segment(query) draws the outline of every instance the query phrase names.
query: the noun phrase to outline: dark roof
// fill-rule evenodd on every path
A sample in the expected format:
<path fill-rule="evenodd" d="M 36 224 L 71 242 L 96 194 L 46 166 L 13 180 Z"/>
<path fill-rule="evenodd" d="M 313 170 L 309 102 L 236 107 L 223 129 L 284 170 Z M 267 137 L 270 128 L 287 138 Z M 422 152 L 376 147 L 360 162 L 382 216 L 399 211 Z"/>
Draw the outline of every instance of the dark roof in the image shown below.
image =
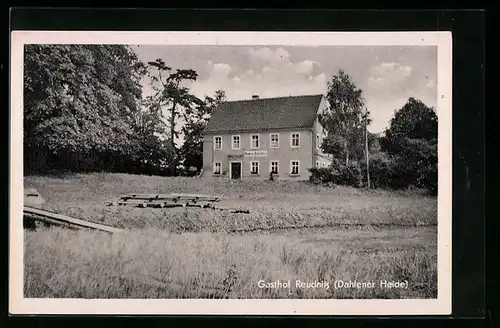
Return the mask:
<path fill-rule="evenodd" d="M 224 102 L 219 105 L 212 115 L 205 129 L 207 133 L 214 132 L 237 131 L 272 129 L 299 128 L 307 128 L 313 126 L 322 97 L 322 95 L 305 95 L 303 96 L 295 96 L 271 98 L 266 98 Z"/>

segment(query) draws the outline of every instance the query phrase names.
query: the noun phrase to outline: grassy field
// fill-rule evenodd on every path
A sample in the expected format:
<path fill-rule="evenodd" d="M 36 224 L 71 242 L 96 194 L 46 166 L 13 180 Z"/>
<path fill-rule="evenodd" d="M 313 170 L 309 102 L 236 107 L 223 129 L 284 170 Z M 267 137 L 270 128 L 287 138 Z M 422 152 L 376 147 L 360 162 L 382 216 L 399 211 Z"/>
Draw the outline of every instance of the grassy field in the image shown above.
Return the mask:
<path fill-rule="evenodd" d="M 268 182 L 228 181 L 185 178 L 168 178 L 114 174 L 81 174 L 61 177 L 25 177 L 25 187 L 35 187 L 47 201 L 43 208 L 73 216 L 126 228 L 129 232 L 112 236 L 99 233 L 54 229 L 25 232 L 25 293 L 27 297 L 131 298 L 437 298 L 437 260 L 436 241 L 437 199 L 413 192 L 366 191 L 348 188 L 329 188 L 296 182 Z M 140 209 L 104 206 L 103 201 L 130 192 L 143 193 L 194 192 L 227 196 L 227 205 L 251 209 L 251 214 L 234 214 L 192 209 Z M 329 281 L 331 288 L 259 288 L 258 280 L 273 281 Z M 336 280 L 374 281 L 376 288 L 335 289 L 332 284 Z M 377 283 L 382 279 L 408 282 L 408 289 L 382 289 Z"/>

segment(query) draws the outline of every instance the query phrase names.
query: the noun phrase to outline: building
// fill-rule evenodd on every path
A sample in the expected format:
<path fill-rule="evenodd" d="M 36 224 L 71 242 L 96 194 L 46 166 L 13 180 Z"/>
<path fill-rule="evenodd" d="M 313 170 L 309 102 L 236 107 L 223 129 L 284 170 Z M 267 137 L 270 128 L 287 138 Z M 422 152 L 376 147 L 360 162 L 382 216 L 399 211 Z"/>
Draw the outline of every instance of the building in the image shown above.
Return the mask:
<path fill-rule="evenodd" d="M 254 96 L 250 100 L 232 101 L 224 102 L 217 107 L 205 128 L 203 142 L 203 170 L 205 176 L 218 176 L 233 179 L 269 179 L 271 171 L 276 179 L 308 180 L 310 175 L 309 168 L 315 167 L 327 167 L 331 162 L 330 158 L 319 149 L 323 139 L 326 135 L 316 116 L 326 107 L 323 95 L 305 95 L 274 98 L 261 98 Z"/>

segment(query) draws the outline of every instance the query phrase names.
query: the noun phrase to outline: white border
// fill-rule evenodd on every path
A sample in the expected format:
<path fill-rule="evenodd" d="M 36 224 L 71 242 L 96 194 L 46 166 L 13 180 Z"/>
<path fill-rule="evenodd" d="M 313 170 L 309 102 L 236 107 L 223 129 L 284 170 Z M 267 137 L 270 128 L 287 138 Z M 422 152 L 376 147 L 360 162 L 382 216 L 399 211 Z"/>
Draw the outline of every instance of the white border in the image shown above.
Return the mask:
<path fill-rule="evenodd" d="M 16 314 L 138 314 L 151 315 L 158 314 L 253 315 L 428 315 L 451 314 L 451 266 L 452 142 L 452 32 L 234 32 L 167 32 L 101 31 L 13 31 L 11 35 L 11 151 L 10 164 L 12 169 L 10 177 L 10 258 L 9 313 Z M 385 45 L 438 46 L 438 52 L 438 156 L 438 298 L 419 300 L 272 300 L 265 299 L 239 300 L 205 300 L 201 299 L 157 300 L 118 300 L 56 299 L 23 299 L 23 233 L 21 205 L 23 201 L 23 144 L 22 140 L 23 110 L 23 44 L 86 44 L 229 45 L 358 45 L 362 46 Z"/>

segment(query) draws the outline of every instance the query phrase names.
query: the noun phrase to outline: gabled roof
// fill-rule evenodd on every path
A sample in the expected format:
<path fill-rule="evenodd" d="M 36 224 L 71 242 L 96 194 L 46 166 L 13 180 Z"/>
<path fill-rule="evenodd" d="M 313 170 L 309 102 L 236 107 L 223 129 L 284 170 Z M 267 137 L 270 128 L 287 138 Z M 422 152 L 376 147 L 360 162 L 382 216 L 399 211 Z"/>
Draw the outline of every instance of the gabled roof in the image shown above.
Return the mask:
<path fill-rule="evenodd" d="M 261 130 L 268 129 L 305 128 L 312 127 L 314 123 L 323 95 L 317 95 L 291 96 L 287 97 L 267 98 L 223 102 L 219 105 L 214 112 L 208 122 L 205 132 L 210 133 L 232 131 Z"/>

